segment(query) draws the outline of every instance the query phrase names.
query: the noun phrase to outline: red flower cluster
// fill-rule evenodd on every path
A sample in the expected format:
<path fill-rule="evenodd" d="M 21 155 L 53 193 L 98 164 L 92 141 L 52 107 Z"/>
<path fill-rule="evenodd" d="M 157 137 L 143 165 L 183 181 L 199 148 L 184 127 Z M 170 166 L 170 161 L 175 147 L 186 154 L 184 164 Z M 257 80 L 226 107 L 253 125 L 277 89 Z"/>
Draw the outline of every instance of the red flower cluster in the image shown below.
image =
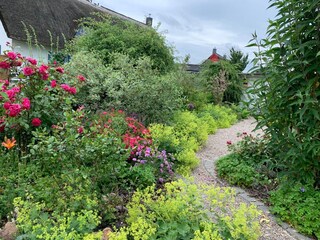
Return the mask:
<path fill-rule="evenodd" d="M 71 87 L 67 84 L 62 84 L 60 85 L 62 89 L 63 89 L 67 92 L 74 95 L 75 93 L 76 95 L 76 88 L 75 87 Z"/>

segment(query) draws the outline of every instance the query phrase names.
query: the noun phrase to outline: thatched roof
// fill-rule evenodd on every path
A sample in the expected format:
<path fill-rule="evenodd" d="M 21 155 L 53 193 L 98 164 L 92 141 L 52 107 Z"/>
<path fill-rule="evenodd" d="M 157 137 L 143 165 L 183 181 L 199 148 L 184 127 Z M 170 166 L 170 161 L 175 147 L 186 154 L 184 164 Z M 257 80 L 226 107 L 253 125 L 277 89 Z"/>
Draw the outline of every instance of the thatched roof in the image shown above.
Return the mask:
<path fill-rule="evenodd" d="M 56 42 L 58 35 L 60 40 L 59 46 L 63 45 L 63 34 L 67 40 L 72 39 L 75 35 L 77 28 L 77 23 L 74 21 L 81 18 L 90 16 L 92 12 L 100 12 L 104 13 L 134 22 L 142 26 L 145 26 L 145 24 L 106 8 L 95 5 L 85 0 L 0 0 L 0 19 L 2 22 L 8 37 L 13 39 L 25 41 L 28 39 L 27 38 L 22 21 L 27 27 L 32 26 L 36 33 L 38 42 L 45 46 L 50 46 L 51 42 L 48 30 L 51 32 L 53 38 L 53 42 Z"/>

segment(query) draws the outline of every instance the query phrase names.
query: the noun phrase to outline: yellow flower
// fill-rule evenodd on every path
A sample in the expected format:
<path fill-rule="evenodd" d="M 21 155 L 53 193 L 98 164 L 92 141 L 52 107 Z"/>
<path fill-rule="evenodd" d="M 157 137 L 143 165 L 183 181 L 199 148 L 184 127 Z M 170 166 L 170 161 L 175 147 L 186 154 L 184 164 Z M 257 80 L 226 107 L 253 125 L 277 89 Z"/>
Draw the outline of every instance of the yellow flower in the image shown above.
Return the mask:
<path fill-rule="evenodd" d="M 2 141 L 2 146 L 7 147 L 5 148 L 10 149 L 15 146 L 16 141 L 13 136 L 12 139 L 8 139 L 6 136 L 3 143 Z"/>

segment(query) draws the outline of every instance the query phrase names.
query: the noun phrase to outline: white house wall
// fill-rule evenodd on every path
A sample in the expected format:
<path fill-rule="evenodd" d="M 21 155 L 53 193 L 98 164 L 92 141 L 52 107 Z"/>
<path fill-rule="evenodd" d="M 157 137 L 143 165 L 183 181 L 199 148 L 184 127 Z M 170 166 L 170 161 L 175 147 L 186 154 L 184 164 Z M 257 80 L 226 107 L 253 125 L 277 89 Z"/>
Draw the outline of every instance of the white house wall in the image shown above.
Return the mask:
<path fill-rule="evenodd" d="M 8 38 L 2 23 L 0 20 L 0 55 L 4 53 L 2 52 L 6 50 L 10 50 L 10 49 L 6 44 L 8 41 L 11 45 L 12 44 L 12 40 L 9 38 Z"/>
<path fill-rule="evenodd" d="M 38 62 L 40 62 L 47 63 L 48 61 L 49 48 L 32 46 L 29 46 L 27 42 L 20 41 L 13 39 L 12 42 L 12 46 L 14 47 L 14 51 L 18 52 L 22 54 L 22 56 L 27 56 L 32 57 L 38 60 Z"/>

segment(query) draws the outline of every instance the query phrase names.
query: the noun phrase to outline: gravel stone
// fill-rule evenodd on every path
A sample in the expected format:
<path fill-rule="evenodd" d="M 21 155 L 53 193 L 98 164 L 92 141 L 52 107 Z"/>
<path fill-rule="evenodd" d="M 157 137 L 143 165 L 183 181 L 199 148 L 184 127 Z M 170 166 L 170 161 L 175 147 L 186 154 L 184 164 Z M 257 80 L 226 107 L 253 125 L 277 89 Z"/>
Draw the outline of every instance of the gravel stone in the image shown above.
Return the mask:
<path fill-rule="evenodd" d="M 215 169 L 215 164 L 216 160 L 225 155 L 228 154 L 227 141 L 234 143 L 238 142 L 241 139 L 236 135 L 246 132 L 247 134 L 258 135 L 262 135 L 262 130 L 253 131 L 256 125 L 254 118 L 250 118 L 241 121 L 227 129 L 219 129 L 215 134 L 208 137 L 207 143 L 197 154 L 201 161 L 198 168 L 193 171 L 193 175 L 194 179 L 197 184 L 211 184 L 217 186 L 229 186 L 226 182 L 218 178 Z M 310 239 L 298 233 L 287 224 L 280 223 L 281 225 L 278 224 L 279 220 L 271 214 L 268 207 L 262 202 L 252 197 L 244 190 L 234 186 L 236 193 L 236 200 L 239 204 L 243 202 L 256 205 L 262 212 L 260 219 L 261 230 L 262 236 L 258 239 L 265 240 L 279 240 Z"/>

